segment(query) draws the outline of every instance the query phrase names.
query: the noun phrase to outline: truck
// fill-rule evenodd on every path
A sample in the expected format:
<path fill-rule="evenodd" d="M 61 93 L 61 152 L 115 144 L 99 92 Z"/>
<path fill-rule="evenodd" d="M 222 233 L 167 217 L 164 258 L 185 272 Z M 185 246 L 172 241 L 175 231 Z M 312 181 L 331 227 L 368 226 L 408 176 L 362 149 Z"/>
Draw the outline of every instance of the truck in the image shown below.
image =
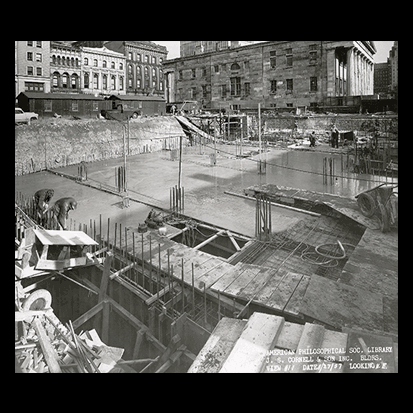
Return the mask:
<path fill-rule="evenodd" d="M 37 113 L 31 112 L 25 112 L 20 108 L 15 107 L 15 123 L 30 123 L 30 121 L 35 120 L 37 120 L 39 115 Z"/>

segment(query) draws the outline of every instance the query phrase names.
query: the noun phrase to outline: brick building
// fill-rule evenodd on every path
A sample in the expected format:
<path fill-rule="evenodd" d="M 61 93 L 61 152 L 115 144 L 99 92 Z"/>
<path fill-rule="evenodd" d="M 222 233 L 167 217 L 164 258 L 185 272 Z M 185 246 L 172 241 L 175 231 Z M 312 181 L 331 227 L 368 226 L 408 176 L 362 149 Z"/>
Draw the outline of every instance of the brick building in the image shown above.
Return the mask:
<path fill-rule="evenodd" d="M 258 41 L 180 41 L 180 56 L 183 57 L 191 56 L 205 53 L 210 52 L 222 50 L 244 46 L 250 44 L 261 43 Z"/>
<path fill-rule="evenodd" d="M 237 47 L 205 52 L 169 60 L 164 63 L 164 68 L 167 79 L 167 102 L 177 102 L 188 100 L 198 100 L 204 109 L 215 110 L 222 108 L 233 110 L 256 109 L 259 103 L 268 108 L 289 108 L 309 106 L 317 107 L 330 105 L 345 106 L 351 104 L 353 96 L 373 95 L 373 56 L 376 51 L 373 41 L 266 41 Z"/>
<path fill-rule="evenodd" d="M 46 92 L 46 93 L 50 91 L 50 41 L 15 41 L 15 96 L 22 92 L 29 91 Z"/>
<path fill-rule="evenodd" d="M 149 41 L 105 41 L 104 44 L 107 48 L 120 53 L 124 55 L 126 60 L 125 74 L 126 78 L 126 82 L 125 86 L 127 94 L 164 96 L 165 92 L 164 83 L 163 63 L 166 59 L 168 53 L 167 48 Z"/>

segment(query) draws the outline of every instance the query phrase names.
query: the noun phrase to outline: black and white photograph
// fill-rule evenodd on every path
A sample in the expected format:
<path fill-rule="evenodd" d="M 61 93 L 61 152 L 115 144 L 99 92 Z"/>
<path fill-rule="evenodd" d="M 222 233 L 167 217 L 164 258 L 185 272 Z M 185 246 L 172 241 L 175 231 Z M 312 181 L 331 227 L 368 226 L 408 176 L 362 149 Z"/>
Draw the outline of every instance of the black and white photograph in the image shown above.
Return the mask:
<path fill-rule="evenodd" d="M 15 41 L 15 373 L 398 373 L 398 41 Z"/>

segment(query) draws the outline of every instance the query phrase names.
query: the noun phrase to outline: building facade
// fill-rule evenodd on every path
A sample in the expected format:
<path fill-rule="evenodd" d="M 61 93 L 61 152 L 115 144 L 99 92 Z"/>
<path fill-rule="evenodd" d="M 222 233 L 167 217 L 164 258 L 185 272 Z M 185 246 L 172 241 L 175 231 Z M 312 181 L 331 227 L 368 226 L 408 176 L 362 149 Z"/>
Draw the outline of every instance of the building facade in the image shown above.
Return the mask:
<path fill-rule="evenodd" d="M 164 96 L 165 92 L 165 84 L 164 79 L 163 64 L 166 59 L 168 51 L 165 46 L 158 45 L 149 41 L 105 41 L 105 47 L 122 54 L 126 60 L 125 73 L 126 82 L 125 87 L 127 94 Z"/>
<path fill-rule="evenodd" d="M 397 91 L 398 87 L 398 41 L 395 41 L 393 46 L 391 50 L 390 51 L 388 60 L 390 65 L 391 86 L 391 90 L 395 92 Z"/>
<path fill-rule="evenodd" d="M 334 99 L 338 105 L 345 105 L 348 97 L 373 94 L 373 56 L 376 51 L 373 42 L 365 41 L 267 41 L 182 57 L 166 61 L 164 67 L 167 79 L 167 102 L 177 102 L 188 100 L 198 100 L 206 110 L 216 110 L 222 108 L 233 110 L 256 109 L 259 103 L 266 108 L 282 108 L 312 106 L 325 106 Z"/>
<path fill-rule="evenodd" d="M 250 44 L 261 43 L 258 41 L 180 41 L 180 57 L 186 57 L 205 53 L 229 49 L 247 45 Z"/>
<path fill-rule="evenodd" d="M 50 92 L 50 41 L 15 41 L 15 96 L 22 92 L 29 91 L 46 92 Z"/>
<path fill-rule="evenodd" d="M 389 62 L 385 62 L 383 63 L 375 63 L 374 68 L 374 94 L 378 94 L 382 98 L 387 98 L 390 92 L 391 80 L 391 70 Z"/>
<path fill-rule="evenodd" d="M 81 66 L 82 60 L 81 49 L 68 43 L 57 41 L 50 41 L 50 70 L 51 92 L 58 93 L 81 93 Z"/>
<path fill-rule="evenodd" d="M 101 96 L 109 96 L 113 94 L 125 94 L 125 70 L 126 60 L 123 54 L 109 49 L 104 46 L 100 47 L 91 47 L 81 46 L 81 68 L 82 73 L 80 85 L 81 91 L 88 94 L 93 94 Z"/>

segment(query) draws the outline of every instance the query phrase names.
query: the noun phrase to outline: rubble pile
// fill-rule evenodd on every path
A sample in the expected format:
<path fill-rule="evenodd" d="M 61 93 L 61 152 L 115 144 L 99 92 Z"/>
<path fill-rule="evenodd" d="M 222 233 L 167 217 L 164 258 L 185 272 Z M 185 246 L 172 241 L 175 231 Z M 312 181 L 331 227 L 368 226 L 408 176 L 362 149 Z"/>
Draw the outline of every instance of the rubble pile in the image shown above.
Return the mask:
<path fill-rule="evenodd" d="M 75 334 L 71 321 L 64 326 L 53 312 L 42 312 L 40 316 L 27 317 L 23 322 L 23 334 L 15 344 L 15 352 L 16 362 L 23 373 L 112 373 L 137 372 L 126 365 L 116 365 L 123 355 L 124 349 L 105 345 L 100 339 L 96 330 L 82 331 L 79 335 Z"/>

